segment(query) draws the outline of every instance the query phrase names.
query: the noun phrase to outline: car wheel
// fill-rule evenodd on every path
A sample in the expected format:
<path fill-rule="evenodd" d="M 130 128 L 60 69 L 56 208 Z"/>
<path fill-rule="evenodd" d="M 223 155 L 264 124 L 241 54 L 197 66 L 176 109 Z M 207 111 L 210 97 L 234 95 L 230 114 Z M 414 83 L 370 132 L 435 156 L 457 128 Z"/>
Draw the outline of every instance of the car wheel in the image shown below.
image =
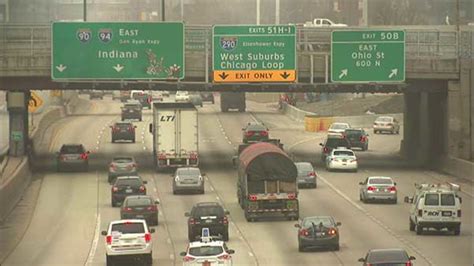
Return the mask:
<path fill-rule="evenodd" d="M 188 233 L 188 239 L 190 242 L 195 241 L 194 235 L 192 233 Z"/>
<path fill-rule="evenodd" d="M 113 260 L 111 256 L 106 255 L 106 265 L 109 266 L 110 266 L 114 265 Z"/>
<path fill-rule="evenodd" d="M 362 201 L 363 201 L 362 195 L 359 193 L 359 200 Z"/>
<path fill-rule="evenodd" d="M 153 263 L 152 255 L 151 253 L 149 254 L 144 255 L 143 260 L 144 260 L 144 264 L 147 265 L 152 265 Z"/>
<path fill-rule="evenodd" d="M 460 225 L 456 225 L 458 226 L 455 226 L 453 232 L 454 230 L 454 235 L 459 236 L 460 234 Z"/>
<path fill-rule="evenodd" d="M 419 235 L 421 235 L 423 231 L 423 227 L 418 224 L 416 225 L 415 226 L 416 234 Z"/>
<path fill-rule="evenodd" d="M 142 118 L 139 118 L 139 121 L 142 121 Z"/>
<path fill-rule="evenodd" d="M 298 251 L 300 252 L 304 252 L 305 251 L 305 247 L 299 244 L 298 245 Z"/>
<path fill-rule="evenodd" d="M 396 198 L 392 200 L 391 203 L 393 204 L 397 204 L 397 198 Z"/>
<path fill-rule="evenodd" d="M 409 217 L 409 229 L 410 231 L 414 231 L 415 229 L 415 225 Z"/>
<path fill-rule="evenodd" d="M 205 194 L 205 190 L 203 188 L 200 192 L 200 194 Z"/>
<path fill-rule="evenodd" d="M 228 231 L 224 233 L 223 236 L 223 240 L 225 241 L 229 241 L 229 235 Z"/>

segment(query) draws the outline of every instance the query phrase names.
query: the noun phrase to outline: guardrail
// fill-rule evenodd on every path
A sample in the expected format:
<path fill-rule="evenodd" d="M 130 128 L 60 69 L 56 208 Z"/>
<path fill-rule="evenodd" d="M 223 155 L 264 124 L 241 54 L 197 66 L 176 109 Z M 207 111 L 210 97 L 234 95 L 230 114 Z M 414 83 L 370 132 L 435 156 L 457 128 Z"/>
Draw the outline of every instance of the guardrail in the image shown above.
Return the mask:
<path fill-rule="evenodd" d="M 459 33 L 454 26 L 442 26 L 438 27 L 390 27 L 390 29 L 406 29 L 406 48 L 407 72 L 459 73 L 458 61 L 460 54 L 471 54 L 472 45 L 460 44 L 459 35 L 472 34 L 473 27 L 463 27 Z M 7 76 L 16 76 L 22 72 L 27 72 L 29 76 L 40 71 L 39 75 L 49 74 L 50 68 L 51 42 L 51 25 L 43 25 L 0 24 L 0 74 Z M 309 71 L 322 73 L 327 72 L 330 53 L 331 33 L 334 28 L 311 28 L 297 27 L 297 46 L 299 62 L 298 72 L 310 76 Z M 191 61 L 201 61 L 206 58 L 210 61 L 211 54 L 212 26 L 186 25 L 185 32 L 186 62 L 193 68 L 190 74 L 194 77 L 202 78 L 209 73 L 209 64 Z M 343 30 L 359 30 L 364 29 L 351 27 Z M 370 29 L 386 29 L 389 27 L 374 27 Z M 319 61 L 310 63 L 310 57 Z M 314 69 L 308 66 L 311 64 L 317 65 Z"/>

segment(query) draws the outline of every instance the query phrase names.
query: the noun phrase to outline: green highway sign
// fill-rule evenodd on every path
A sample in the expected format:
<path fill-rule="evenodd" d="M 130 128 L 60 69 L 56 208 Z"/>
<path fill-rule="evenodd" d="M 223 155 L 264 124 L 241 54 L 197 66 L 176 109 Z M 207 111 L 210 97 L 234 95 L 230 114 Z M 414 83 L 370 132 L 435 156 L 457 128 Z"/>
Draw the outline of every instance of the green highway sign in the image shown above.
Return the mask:
<path fill-rule="evenodd" d="M 52 22 L 52 55 L 51 76 L 53 80 L 62 79 L 96 79 L 131 80 L 144 79 L 148 80 L 159 79 L 184 79 L 184 25 L 180 22 Z"/>
<path fill-rule="evenodd" d="M 296 79 L 296 27 L 293 25 L 217 25 L 213 27 L 213 77 L 214 82 L 227 82 L 231 83 L 248 82 L 294 82 Z"/>
<path fill-rule="evenodd" d="M 342 30 L 332 31 L 331 52 L 331 82 L 346 83 L 390 82 L 405 82 L 405 32 L 402 30 L 362 30 L 354 31 Z"/>

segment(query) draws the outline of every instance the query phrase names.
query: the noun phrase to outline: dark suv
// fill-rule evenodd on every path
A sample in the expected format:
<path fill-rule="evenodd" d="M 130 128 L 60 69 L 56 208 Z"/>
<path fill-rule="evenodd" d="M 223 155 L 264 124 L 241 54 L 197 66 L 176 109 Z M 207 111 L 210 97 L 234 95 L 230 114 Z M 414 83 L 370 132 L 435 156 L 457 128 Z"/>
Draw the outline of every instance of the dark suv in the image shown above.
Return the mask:
<path fill-rule="evenodd" d="M 116 142 L 118 140 L 128 140 L 134 143 L 135 141 L 135 132 L 136 126 L 129 122 L 115 122 L 113 126 L 109 126 L 111 127 L 111 138 L 112 143 Z"/>
<path fill-rule="evenodd" d="M 111 189 L 111 203 L 112 207 L 118 206 L 119 203 L 122 203 L 127 196 L 136 195 L 146 195 L 146 189 L 145 184 L 147 184 L 147 181 L 143 181 L 140 176 L 120 176 L 116 178 L 116 179 L 114 184 Z"/>
<path fill-rule="evenodd" d="M 203 102 L 211 102 L 213 104 L 215 103 L 214 96 L 212 92 L 200 92 L 201 97 Z"/>
<path fill-rule="evenodd" d="M 350 142 L 346 139 L 344 135 L 336 134 L 338 135 L 328 135 L 324 143 L 320 143 L 320 146 L 322 146 L 321 159 L 322 163 L 326 161 L 326 157 L 330 154 L 333 149 L 339 147 L 344 147 L 350 149 L 351 149 L 351 147 Z"/>
<path fill-rule="evenodd" d="M 360 129 L 349 128 L 351 129 L 346 129 L 344 133 L 343 134 L 347 139 L 352 147 L 354 147 L 361 148 L 363 152 L 364 151 L 368 150 L 369 139 L 368 138 L 369 134 L 364 131 L 366 130 L 359 128 Z"/>
<path fill-rule="evenodd" d="M 254 142 L 268 140 L 269 138 L 268 128 L 267 128 L 263 125 L 259 123 L 251 122 L 249 122 L 246 127 L 242 129 L 243 133 L 243 143 Z"/>
<path fill-rule="evenodd" d="M 151 109 L 152 97 L 149 93 L 145 92 L 135 92 L 133 93 L 132 94 L 133 99 L 139 101 L 143 108 Z"/>
<path fill-rule="evenodd" d="M 126 120 L 130 120 L 135 119 L 141 121 L 142 121 L 142 107 L 140 103 L 138 102 L 128 102 L 130 103 L 125 103 L 123 107 L 122 108 L 121 119 L 122 121 Z"/>
<path fill-rule="evenodd" d="M 211 236 L 215 236 L 222 235 L 223 241 L 228 241 L 229 237 L 228 230 L 228 220 L 227 216 L 229 212 L 224 210 L 220 204 L 216 202 L 203 202 L 195 204 L 190 212 L 186 212 L 184 216 L 188 217 L 188 237 L 189 241 L 195 241 L 197 236 L 201 235 L 202 228 L 209 228 Z"/>

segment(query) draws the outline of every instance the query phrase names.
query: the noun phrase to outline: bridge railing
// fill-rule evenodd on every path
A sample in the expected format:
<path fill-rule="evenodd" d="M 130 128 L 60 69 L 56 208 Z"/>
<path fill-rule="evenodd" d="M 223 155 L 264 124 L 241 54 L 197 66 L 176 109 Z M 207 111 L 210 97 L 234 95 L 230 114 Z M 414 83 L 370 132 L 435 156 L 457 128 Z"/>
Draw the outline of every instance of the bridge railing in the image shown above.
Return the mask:
<path fill-rule="evenodd" d="M 39 71 L 41 75 L 49 73 L 51 50 L 51 25 L 43 25 L 0 24 L 0 74 L 13 76 L 20 71 Z M 425 27 L 421 28 L 407 27 L 390 27 L 396 29 L 406 29 L 406 48 L 407 72 L 444 73 L 459 73 L 459 66 L 458 61 L 460 53 L 459 34 L 454 27 Z M 186 73 L 195 76 L 203 76 L 209 72 L 212 54 L 212 26 L 206 25 L 187 25 L 185 29 L 186 65 Z M 298 55 L 302 62 L 308 61 L 304 57 L 314 54 L 319 56 L 315 64 L 324 65 L 324 55 L 330 56 L 331 32 L 333 28 L 311 28 L 297 27 L 297 45 Z M 361 28 L 343 28 L 348 30 Z M 320 69 L 315 71 L 324 71 Z"/>

